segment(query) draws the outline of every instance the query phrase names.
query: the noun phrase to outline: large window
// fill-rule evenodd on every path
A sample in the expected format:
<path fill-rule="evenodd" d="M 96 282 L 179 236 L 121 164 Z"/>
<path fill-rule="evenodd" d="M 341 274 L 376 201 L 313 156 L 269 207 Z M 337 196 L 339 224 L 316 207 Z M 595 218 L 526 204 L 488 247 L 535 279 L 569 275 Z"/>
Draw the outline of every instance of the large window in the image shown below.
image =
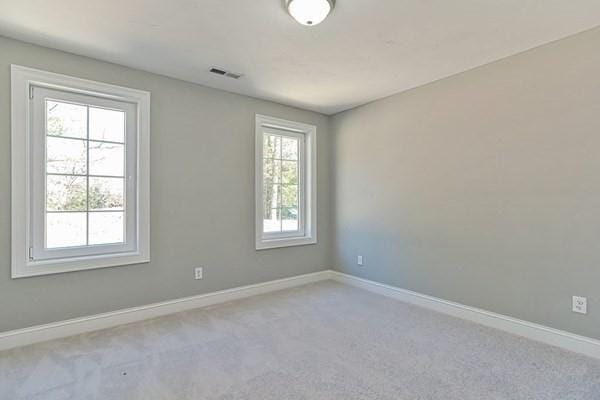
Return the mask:
<path fill-rule="evenodd" d="M 13 66 L 12 72 L 13 90 L 13 277 L 19 277 L 149 261 L 148 242 L 148 129 L 149 93 Z"/>
<path fill-rule="evenodd" d="M 259 249 L 316 243 L 316 181 L 315 177 L 316 159 L 316 130 L 315 126 L 258 115 L 256 121 L 256 247 Z"/>

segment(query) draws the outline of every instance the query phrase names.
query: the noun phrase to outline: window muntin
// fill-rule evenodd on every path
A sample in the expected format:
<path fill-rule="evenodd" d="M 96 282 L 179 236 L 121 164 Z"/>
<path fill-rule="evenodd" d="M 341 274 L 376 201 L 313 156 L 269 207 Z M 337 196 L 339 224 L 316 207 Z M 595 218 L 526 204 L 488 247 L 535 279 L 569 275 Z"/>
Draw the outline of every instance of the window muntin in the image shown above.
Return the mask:
<path fill-rule="evenodd" d="M 137 121 L 135 104 L 103 97 L 44 87 L 32 86 L 31 115 L 31 132 L 32 156 L 30 160 L 31 186 L 31 237 L 29 257 L 31 262 L 48 261 L 61 261 L 76 258 L 126 253 L 135 251 L 138 246 L 136 193 L 137 189 Z"/>
<path fill-rule="evenodd" d="M 302 187 L 304 183 L 304 136 L 299 134 L 276 129 L 264 128 L 263 133 L 263 237 L 288 236 L 303 236 L 303 194 Z"/>
<path fill-rule="evenodd" d="M 39 70 L 11 64 L 11 278 L 22 278 L 50 274 L 150 262 L 150 96 L 149 92 Z M 48 231 L 55 232 L 58 225 L 69 226 L 58 235 L 45 235 Z"/>
<path fill-rule="evenodd" d="M 45 249 L 78 246 L 124 243 L 125 239 L 125 149 L 125 111 L 99 108 L 88 104 L 74 104 L 46 98 L 46 202 Z M 71 129 L 74 121 L 76 127 L 75 132 Z M 107 137 L 113 141 L 106 141 Z"/>
<path fill-rule="evenodd" d="M 33 86 L 32 113 L 32 216 L 32 238 L 30 256 L 32 261 L 47 260 L 120 253 L 132 251 L 137 247 L 136 208 L 137 123 L 135 105 L 127 102 L 61 90 Z"/>
<path fill-rule="evenodd" d="M 316 156 L 316 127 L 309 125 L 265 116 L 257 115 L 256 120 L 256 249 L 262 249 L 316 243 Z"/>

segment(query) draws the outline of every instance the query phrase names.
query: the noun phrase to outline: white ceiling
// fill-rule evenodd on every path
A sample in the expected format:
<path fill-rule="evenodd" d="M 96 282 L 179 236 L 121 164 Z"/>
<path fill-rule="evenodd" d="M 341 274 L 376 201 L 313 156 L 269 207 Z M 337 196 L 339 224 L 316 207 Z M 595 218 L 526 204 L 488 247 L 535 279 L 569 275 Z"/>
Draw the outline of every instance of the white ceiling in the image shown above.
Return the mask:
<path fill-rule="evenodd" d="M 0 0 L 0 34 L 38 44 L 162 74 L 205 85 L 330 114 L 461 72 L 600 25 L 600 0 L 339 0 L 331 16 L 323 24 L 310 28 L 299 25 L 285 13 L 282 0 L 110 0 L 92 1 L 70 0 Z M 208 68 L 214 65 L 242 73 L 244 77 L 237 81 L 208 74 Z"/>

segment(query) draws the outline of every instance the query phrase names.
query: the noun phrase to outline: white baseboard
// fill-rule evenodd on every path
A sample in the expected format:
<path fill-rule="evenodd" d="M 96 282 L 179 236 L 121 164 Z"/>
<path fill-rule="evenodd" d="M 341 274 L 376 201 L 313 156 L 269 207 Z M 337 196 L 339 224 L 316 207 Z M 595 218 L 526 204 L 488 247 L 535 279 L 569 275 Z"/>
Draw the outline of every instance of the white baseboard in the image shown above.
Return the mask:
<path fill-rule="evenodd" d="M 408 290 L 376 282 L 331 270 L 332 278 L 337 281 L 358 287 L 389 297 L 456 317 L 464 319 L 524 337 L 588 356 L 600 359 L 600 341 L 598 340 L 511 317 L 422 294 Z"/>
<path fill-rule="evenodd" d="M 226 302 L 320 281 L 331 279 L 358 287 L 402 301 L 450 315 L 568 350 L 600 359 L 600 341 L 549 327 L 426 295 L 342 273 L 335 271 L 328 270 L 287 278 L 215 292 L 99 314 L 0 333 L 0 351 L 12 348 L 112 327 L 124 324 L 148 319 L 188 310 Z"/>
<path fill-rule="evenodd" d="M 192 309 L 216 304 L 266 293 L 324 280 L 331 279 L 333 271 L 321 271 L 319 272 L 240 287 L 205 294 L 120 310 L 84 317 L 78 318 L 0 333 L 0 351 L 12 348 L 93 331 L 113 327 L 119 325 L 157 317 Z"/>

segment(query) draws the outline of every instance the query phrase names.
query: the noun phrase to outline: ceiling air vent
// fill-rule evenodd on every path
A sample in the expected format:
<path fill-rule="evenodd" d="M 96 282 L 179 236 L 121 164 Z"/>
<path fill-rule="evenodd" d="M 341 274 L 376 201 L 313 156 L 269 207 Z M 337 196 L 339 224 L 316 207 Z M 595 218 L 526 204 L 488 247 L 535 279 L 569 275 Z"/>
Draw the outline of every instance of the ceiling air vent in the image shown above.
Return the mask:
<path fill-rule="evenodd" d="M 228 77 L 234 79 L 238 79 L 243 76 L 240 74 L 225 70 L 220 68 L 212 67 L 209 71 L 212 73 L 219 75 Z"/>

